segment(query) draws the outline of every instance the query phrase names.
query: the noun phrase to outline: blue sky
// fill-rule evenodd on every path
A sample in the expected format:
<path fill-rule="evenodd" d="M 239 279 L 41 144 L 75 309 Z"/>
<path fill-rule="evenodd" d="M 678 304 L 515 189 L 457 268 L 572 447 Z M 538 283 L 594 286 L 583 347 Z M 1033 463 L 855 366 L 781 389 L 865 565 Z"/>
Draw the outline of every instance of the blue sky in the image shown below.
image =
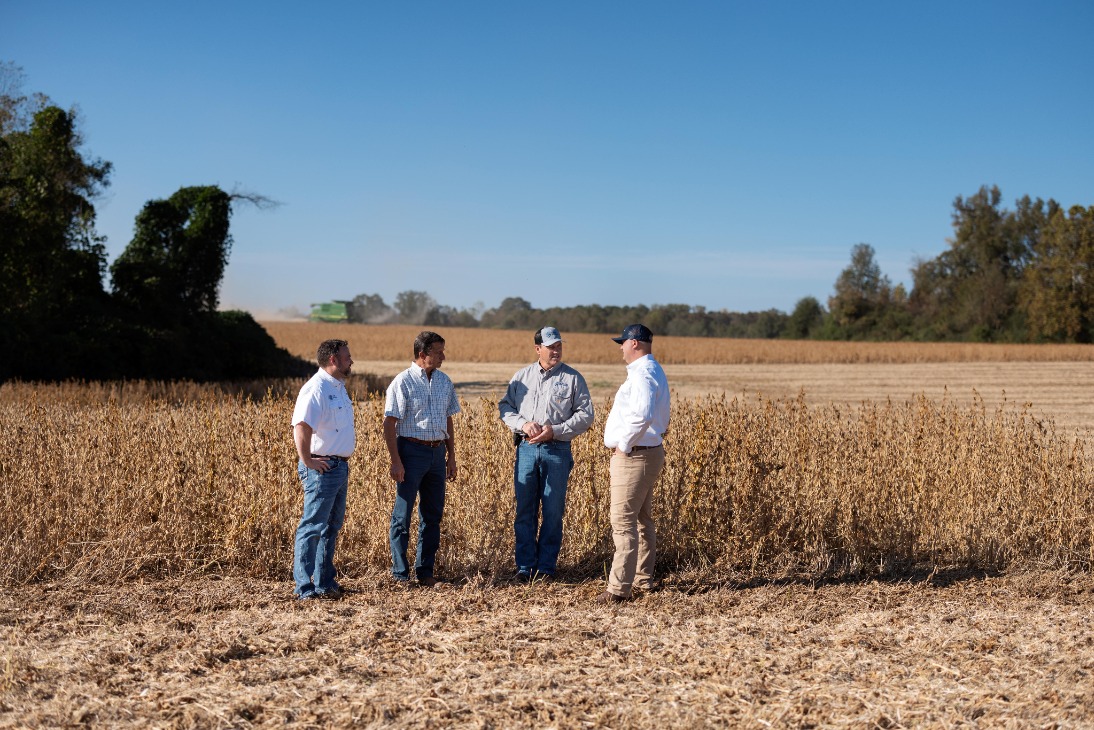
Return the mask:
<path fill-rule="evenodd" d="M 683 303 L 733 311 L 789 310 L 806 294 L 825 302 L 855 243 L 867 242 L 893 283 L 904 282 L 916 257 L 933 258 L 948 246 L 953 199 L 998 184 L 1009 209 L 1021 195 L 1094 206 L 1094 2 L 1070 2 L 456 2 L 30 2 L 0 1 L 0 59 L 23 66 L 27 88 L 81 110 L 87 153 L 114 163 L 113 182 L 97 206 L 111 259 L 125 248 L 141 205 L 189 185 L 215 184 L 260 193 L 283 203 L 273 211 L 239 208 L 232 220 L 234 245 L 221 293 L 221 306 L 248 309 L 260 317 L 319 301 L 379 292 L 390 304 L 403 289 L 426 290 L 442 305 L 493 307 L 512 295 L 535 305 Z"/>

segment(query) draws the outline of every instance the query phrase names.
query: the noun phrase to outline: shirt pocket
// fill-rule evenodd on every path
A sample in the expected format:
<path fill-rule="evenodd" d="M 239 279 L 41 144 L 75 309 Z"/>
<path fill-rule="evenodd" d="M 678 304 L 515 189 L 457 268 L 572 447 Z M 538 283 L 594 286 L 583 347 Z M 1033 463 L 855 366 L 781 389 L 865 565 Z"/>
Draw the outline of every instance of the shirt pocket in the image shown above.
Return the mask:
<path fill-rule="evenodd" d="M 570 399 L 572 391 L 571 385 L 569 383 L 562 381 L 557 381 L 552 385 L 551 392 L 551 400 L 558 402 L 565 401 Z"/>
<path fill-rule="evenodd" d="M 334 428 L 339 431 L 352 429 L 353 425 L 353 412 L 352 401 L 346 397 L 335 398 L 331 401 L 332 411 L 332 419 Z"/>

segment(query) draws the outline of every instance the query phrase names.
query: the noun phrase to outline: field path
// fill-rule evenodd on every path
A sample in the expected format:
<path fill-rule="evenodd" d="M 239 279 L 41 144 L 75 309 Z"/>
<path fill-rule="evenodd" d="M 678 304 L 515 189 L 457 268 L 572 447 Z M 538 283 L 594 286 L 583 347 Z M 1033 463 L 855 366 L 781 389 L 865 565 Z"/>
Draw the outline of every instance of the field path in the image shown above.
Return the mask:
<path fill-rule="evenodd" d="M 1059 362 L 964 362 L 930 363 L 686 365 L 665 365 L 666 375 L 678 395 L 685 397 L 725 394 L 730 397 L 794 398 L 802 391 L 810 404 L 842 403 L 857 404 L 864 401 L 907 400 L 919 394 L 938 400 L 947 394 L 957 402 L 971 402 L 977 393 L 991 409 L 1005 401 L 1018 408 L 1028 403 L 1034 416 L 1052 420 L 1060 433 L 1076 432 L 1086 437 L 1094 436 L 1094 362 Z M 465 363 L 449 360 L 442 368 L 455 382 L 458 394 L 465 398 L 500 397 L 514 371 L 528 363 Z M 584 375 L 596 400 L 610 397 L 626 375 L 623 364 L 615 365 L 570 363 Z M 391 378 L 410 363 L 387 361 L 357 361 L 354 369 Z"/>

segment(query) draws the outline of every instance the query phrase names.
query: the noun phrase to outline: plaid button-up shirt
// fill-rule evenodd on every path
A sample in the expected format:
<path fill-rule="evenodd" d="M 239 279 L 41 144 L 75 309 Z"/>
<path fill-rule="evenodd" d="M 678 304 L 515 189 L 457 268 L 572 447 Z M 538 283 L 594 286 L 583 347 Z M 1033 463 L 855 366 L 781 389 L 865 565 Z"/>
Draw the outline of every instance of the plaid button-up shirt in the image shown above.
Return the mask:
<path fill-rule="evenodd" d="M 393 379 L 386 392 L 385 417 L 397 418 L 396 432 L 398 436 L 416 438 L 424 440 L 444 440 L 448 438 L 447 419 L 461 411 L 451 379 L 438 369 L 433 371 L 432 377 L 427 377 L 425 370 L 415 363 L 411 363 L 410 367 L 400 373 Z"/>

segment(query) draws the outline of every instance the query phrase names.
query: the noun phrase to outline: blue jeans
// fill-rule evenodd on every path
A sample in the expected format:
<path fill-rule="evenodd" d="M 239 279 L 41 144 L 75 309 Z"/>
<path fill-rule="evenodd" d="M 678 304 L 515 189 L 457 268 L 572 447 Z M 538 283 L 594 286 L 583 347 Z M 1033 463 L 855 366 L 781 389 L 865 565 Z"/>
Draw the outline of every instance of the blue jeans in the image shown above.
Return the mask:
<path fill-rule="evenodd" d="M 523 441 L 517 446 L 514 473 L 516 512 L 514 521 L 515 543 L 515 560 L 518 571 L 554 575 L 562 538 L 562 529 L 568 478 L 574 463 L 569 442 L 553 441 L 541 444 L 530 444 Z M 539 519 L 542 506 L 542 525 Z"/>
<path fill-rule="evenodd" d="M 317 593 L 326 593 L 337 588 L 333 559 L 338 533 L 344 523 L 349 471 L 347 462 L 340 460 L 330 460 L 330 470 L 323 473 L 305 466 L 302 462 L 298 462 L 298 474 L 304 493 L 303 514 L 295 535 L 293 572 L 297 595 L 303 597 Z"/>
<path fill-rule="evenodd" d="M 412 509 L 417 498 L 419 523 L 415 569 L 415 575 L 420 578 L 433 575 L 436 552 L 439 546 L 440 528 L 444 508 L 446 475 L 446 445 L 431 447 L 398 438 L 397 449 L 405 470 L 404 481 L 398 483 L 390 525 L 390 541 L 393 577 L 402 580 L 409 580 L 409 567 L 406 560 Z"/>

